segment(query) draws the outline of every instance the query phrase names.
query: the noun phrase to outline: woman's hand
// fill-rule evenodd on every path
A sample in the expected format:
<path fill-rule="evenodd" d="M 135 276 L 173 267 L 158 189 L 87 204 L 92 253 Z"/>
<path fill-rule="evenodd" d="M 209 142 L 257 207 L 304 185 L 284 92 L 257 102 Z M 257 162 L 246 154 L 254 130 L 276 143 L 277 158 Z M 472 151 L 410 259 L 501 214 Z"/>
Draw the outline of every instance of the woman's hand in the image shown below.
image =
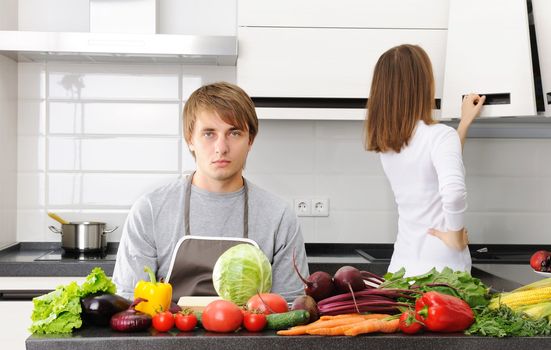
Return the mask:
<path fill-rule="evenodd" d="M 468 245 L 469 241 L 468 240 L 468 235 L 467 230 L 464 228 L 458 231 L 449 231 L 445 232 L 434 229 L 429 229 L 428 234 L 436 237 L 443 241 L 447 246 L 453 249 L 460 251 L 464 250 Z"/>
<path fill-rule="evenodd" d="M 464 96 L 462 104 L 461 113 L 461 120 L 458 126 L 457 131 L 460 137 L 462 147 L 464 146 L 468 130 L 470 126 L 474 119 L 478 116 L 486 98 L 485 96 L 480 96 L 476 94 L 469 94 Z"/>

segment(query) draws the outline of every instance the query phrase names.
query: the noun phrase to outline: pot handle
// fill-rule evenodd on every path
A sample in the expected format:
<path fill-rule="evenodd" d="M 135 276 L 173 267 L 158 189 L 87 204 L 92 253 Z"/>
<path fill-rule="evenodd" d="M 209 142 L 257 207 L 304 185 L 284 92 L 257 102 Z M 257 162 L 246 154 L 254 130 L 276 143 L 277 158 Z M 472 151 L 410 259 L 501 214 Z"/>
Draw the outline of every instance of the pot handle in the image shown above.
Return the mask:
<path fill-rule="evenodd" d="M 117 229 L 119 227 L 117 226 L 113 227 L 115 228 L 109 229 L 104 229 L 103 234 L 106 234 L 111 233 Z"/>
<path fill-rule="evenodd" d="M 57 229 L 55 226 L 48 226 L 48 227 L 50 230 L 51 231 L 58 234 L 62 234 L 62 230 Z"/>

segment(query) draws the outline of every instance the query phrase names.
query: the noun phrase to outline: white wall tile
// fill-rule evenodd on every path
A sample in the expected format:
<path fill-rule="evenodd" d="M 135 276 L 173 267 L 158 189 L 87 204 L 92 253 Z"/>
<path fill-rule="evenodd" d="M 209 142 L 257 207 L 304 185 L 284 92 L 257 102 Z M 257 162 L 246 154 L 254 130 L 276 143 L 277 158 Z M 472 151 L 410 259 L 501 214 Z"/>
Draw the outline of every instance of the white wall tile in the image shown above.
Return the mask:
<path fill-rule="evenodd" d="M 45 98 L 46 92 L 45 64 L 41 63 L 26 63 L 22 62 L 18 64 L 18 96 L 19 100 L 40 100 Z"/>
<path fill-rule="evenodd" d="M 64 137 L 50 137 L 48 145 L 49 162 L 48 169 L 53 170 L 123 171 L 178 171 L 178 138 L 122 138 L 124 137 L 83 139 Z"/>
<path fill-rule="evenodd" d="M 34 136 L 45 135 L 46 127 L 45 129 L 46 121 L 46 104 L 43 100 L 31 99 L 20 99 L 18 105 L 18 115 L 17 132 L 18 136 Z"/>
<path fill-rule="evenodd" d="M 27 172 L 31 171 L 42 172 L 46 169 L 45 163 L 46 159 L 45 144 L 46 140 L 44 136 L 26 136 L 20 135 L 17 139 L 17 166 L 19 172 Z"/>
<path fill-rule="evenodd" d="M 53 220 L 49 222 L 46 220 L 47 216 L 45 209 L 18 209 L 17 214 L 17 241 L 22 242 L 26 242 L 30 241 L 34 242 L 39 241 L 47 241 L 60 242 L 61 238 L 59 235 L 55 235 L 48 230 L 47 226 L 55 224 Z"/>
<path fill-rule="evenodd" d="M 151 174 L 100 174 L 79 173 L 75 174 L 52 174 L 48 175 L 48 205 L 51 207 L 59 206 L 58 207 L 90 208 L 90 206 L 107 208 L 116 207 L 123 207 L 128 208 L 142 195 L 177 178 L 179 175 Z"/>
<path fill-rule="evenodd" d="M 331 210 L 330 217 L 316 218 L 315 227 L 315 238 L 317 242 L 332 243 L 393 243 L 395 239 L 397 231 L 397 216 L 395 212 L 381 211 L 345 211 Z"/>
<path fill-rule="evenodd" d="M 49 76 L 49 98 L 80 100 L 85 99 L 130 100 L 178 100 L 178 85 L 179 69 L 175 66 L 152 67 L 144 66 L 118 66 L 116 71 L 113 66 L 101 65 L 96 66 L 86 65 L 67 65 L 63 66 L 51 65 Z"/>
<path fill-rule="evenodd" d="M 345 139 L 328 142 L 322 139 L 317 139 L 315 145 L 315 160 L 317 173 L 333 173 L 337 174 L 342 173 L 365 174 L 369 175 L 384 176 L 384 174 L 380 160 L 379 155 L 373 152 L 368 152 L 363 149 L 361 140 L 349 140 Z"/>
<path fill-rule="evenodd" d="M 551 224 L 551 217 L 549 212 L 529 213 L 473 213 L 469 212 L 466 216 L 466 226 L 469 232 L 469 239 L 471 243 L 512 244 L 537 244 L 546 245 L 551 244 L 551 234 L 549 234 L 549 228 Z"/>
<path fill-rule="evenodd" d="M 45 178 L 45 174 L 36 172 L 19 172 L 17 182 L 17 206 L 18 210 L 43 209 L 46 203 L 45 200 L 46 191 Z"/>
<path fill-rule="evenodd" d="M 336 210 L 343 211 L 372 210 L 376 211 L 383 210 L 393 211 L 396 210 L 396 206 L 393 194 L 387 179 L 382 176 L 373 176 L 349 174 L 326 175 L 320 175 L 316 177 L 316 194 L 329 197 L 331 211 Z"/>

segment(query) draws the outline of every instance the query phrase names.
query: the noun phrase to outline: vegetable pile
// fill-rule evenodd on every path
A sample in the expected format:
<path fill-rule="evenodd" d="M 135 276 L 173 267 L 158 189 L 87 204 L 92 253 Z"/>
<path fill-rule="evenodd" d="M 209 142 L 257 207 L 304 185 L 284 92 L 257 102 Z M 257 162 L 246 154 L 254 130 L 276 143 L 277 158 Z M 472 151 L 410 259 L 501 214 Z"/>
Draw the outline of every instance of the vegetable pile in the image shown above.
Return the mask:
<path fill-rule="evenodd" d="M 81 298 L 100 292 L 112 294 L 116 292 L 116 287 L 100 267 L 95 267 L 86 278 L 85 282 L 80 287 L 75 281 L 65 286 L 59 286 L 53 291 L 49 293 L 33 299 L 34 307 L 31 318 L 33 322 L 30 328 L 30 332 L 39 334 L 58 333 L 69 333 L 75 328 L 80 328 L 82 324 L 81 314 L 82 310 L 81 303 Z"/>

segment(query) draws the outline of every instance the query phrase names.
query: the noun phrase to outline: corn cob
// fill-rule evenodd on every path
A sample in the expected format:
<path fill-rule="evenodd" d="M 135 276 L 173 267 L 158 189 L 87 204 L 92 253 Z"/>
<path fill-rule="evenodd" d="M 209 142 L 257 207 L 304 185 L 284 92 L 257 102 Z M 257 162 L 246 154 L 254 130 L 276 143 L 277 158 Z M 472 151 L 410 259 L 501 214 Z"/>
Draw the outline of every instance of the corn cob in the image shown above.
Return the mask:
<path fill-rule="evenodd" d="M 512 291 L 512 292 L 516 292 L 521 291 L 539 289 L 537 288 L 551 287 L 551 278 L 545 278 L 527 285 L 523 286 Z"/>
<path fill-rule="evenodd" d="M 517 311 L 522 312 L 528 315 L 534 319 L 546 318 L 551 321 L 551 301 L 548 302 L 545 302 L 536 304 L 523 306 L 518 308 Z"/>
<path fill-rule="evenodd" d="M 489 307 L 493 309 L 498 308 L 500 304 L 504 304 L 514 310 L 521 306 L 530 305 L 536 304 L 544 302 L 551 301 L 551 287 L 544 287 L 531 290 L 519 291 L 515 292 L 503 293 L 497 297 L 493 298 L 489 306 Z"/>

